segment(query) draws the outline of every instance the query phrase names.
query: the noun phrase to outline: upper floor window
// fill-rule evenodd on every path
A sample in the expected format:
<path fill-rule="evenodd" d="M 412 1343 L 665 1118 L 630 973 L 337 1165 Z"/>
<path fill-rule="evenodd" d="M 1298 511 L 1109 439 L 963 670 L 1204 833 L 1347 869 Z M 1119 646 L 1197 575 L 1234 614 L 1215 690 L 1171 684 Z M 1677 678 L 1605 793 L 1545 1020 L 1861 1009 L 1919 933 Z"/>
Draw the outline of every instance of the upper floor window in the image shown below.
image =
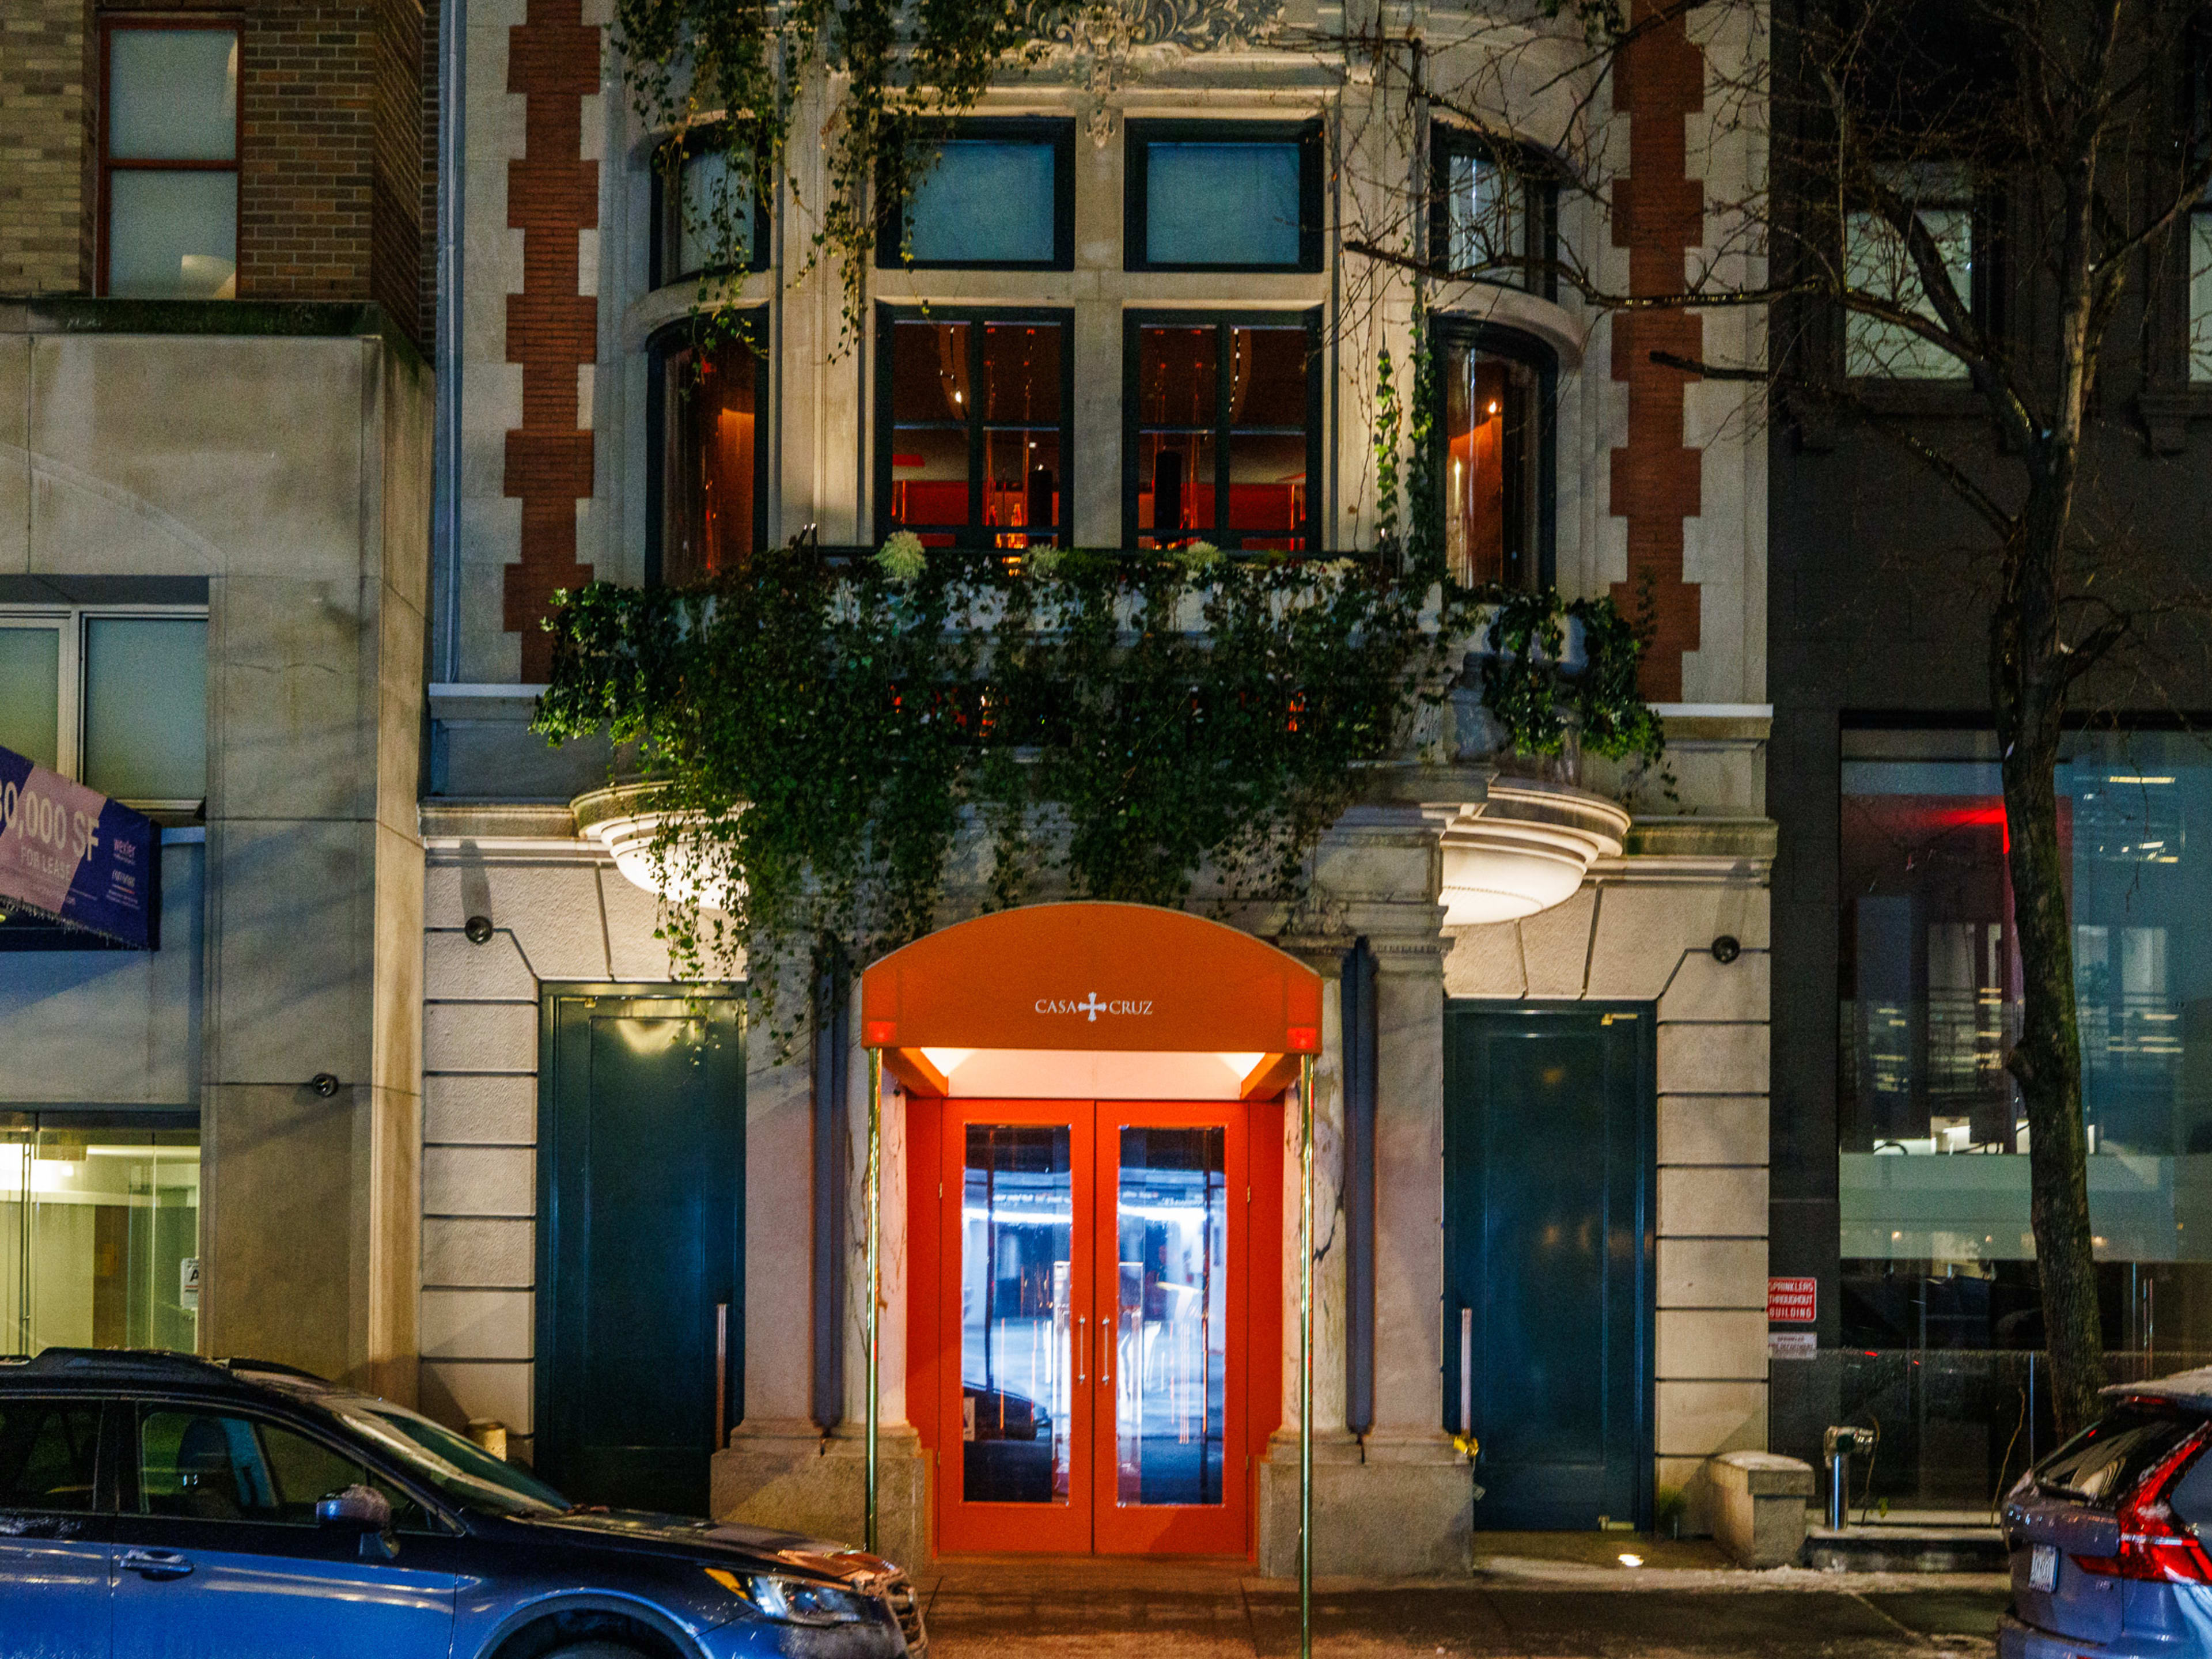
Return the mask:
<path fill-rule="evenodd" d="M 757 198 L 753 175 L 742 165 L 732 166 L 722 126 L 696 129 L 668 142 L 655 161 L 653 183 L 655 235 L 652 277 L 654 286 L 700 275 L 765 270 L 769 249 L 769 205 Z"/>
<path fill-rule="evenodd" d="M 1552 580 L 1553 443 L 1556 362 L 1549 350 L 1531 338 L 1495 325 L 1432 319 L 1442 407 L 1432 416 L 1442 452 L 1438 483 L 1445 498 L 1443 519 L 1447 568 L 1461 584 L 1534 590 Z"/>
<path fill-rule="evenodd" d="M 1541 153 L 1440 123 L 1431 128 L 1432 207 L 1431 234 L 1433 254 L 1453 273 L 1520 288 L 1550 297 L 1556 295 L 1557 183 Z"/>
<path fill-rule="evenodd" d="M 2199 206 L 2190 216 L 2189 256 L 2189 313 L 2190 380 L 2199 382 L 2212 381 L 2212 202 Z"/>
<path fill-rule="evenodd" d="M 1316 548 L 1315 501 L 1310 482 L 1320 473 L 1319 313 L 1133 315 L 1127 324 L 1123 501 L 1125 542 L 1140 549 L 1171 548 L 1202 541 L 1229 550 L 1310 551 Z"/>
<path fill-rule="evenodd" d="M 658 500 L 648 501 L 647 583 L 686 586 L 736 572 L 764 544 L 766 528 L 766 445 L 763 422 L 768 405 L 767 366 L 757 347 L 765 313 L 748 313 L 738 325 L 727 318 L 706 325 L 698 337 L 682 325 L 651 354 L 653 383 L 648 406 L 648 448 L 660 459 L 651 484 Z"/>
<path fill-rule="evenodd" d="M 904 201 L 889 203 L 878 240 L 878 264 L 887 267 L 908 264 L 920 268 L 987 267 L 1041 270 L 1072 269 L 1073 239 L 1073 125 L 1070 120 L 1008 119 L 967 121 L 941 141 L 938 155 Z"/>
<path fill-rule="evenodd" d="M 883 308 L 878 333 L 876 490 L 878 538 L 903 528 L 918 533 L 926 544 L 1018 548 L 1067 544 L 1068 465 L 1073 451 L 1070 319 L 1067 313 L 1012 309 L 963 313 L 933 306 L 927 312 Z"/>
<path fill-rule="evenodd" d="M 106 87 L 100 146 L 101 292 L 118 296 L 203 300 L 235 298 L 239 214 L 240 32 L 234 24 L 204 25 L 179 19 L 159 21 L 117 21 L 102 28 Z"/>
<path fill-rule="evenodd" d="M 1132 270 L 1318 271 L 1322 268 L 1322 129 L 1319 123 L 1131 121 L 1127 125 L 1125 207 L 1126 267 Z"/>
<path fill-rule="evenodd" d="M 1978 315 L 1983 311 L 1974 189 L 1970 173 L 1964 167 L 1925 164 L 1889 170 L 1883 181 L 1905 201 L 1936 245 L 1952 286 Z M 1933 321 L 1940 315 L 1923 282 L 1906 242 L 1887 219 L 1871 210 L 1849 213 L 1844 222 L 1844 277 L 1850 289 Z M 1957 380 L 1966 376 L 1960 359 L 1908 327 L 1858 311 L 1847 311 L 1844 325 L 1845 373 L 1850 377 L 1910 380 Z"/>
<path fill-rule="evenodd" d="M 149 806 L 183 809 L 197 805 L 206 795 L 206 618 L 199 611 L 43 609 L 0 610 L 0 744 L 113 799 Z"/>

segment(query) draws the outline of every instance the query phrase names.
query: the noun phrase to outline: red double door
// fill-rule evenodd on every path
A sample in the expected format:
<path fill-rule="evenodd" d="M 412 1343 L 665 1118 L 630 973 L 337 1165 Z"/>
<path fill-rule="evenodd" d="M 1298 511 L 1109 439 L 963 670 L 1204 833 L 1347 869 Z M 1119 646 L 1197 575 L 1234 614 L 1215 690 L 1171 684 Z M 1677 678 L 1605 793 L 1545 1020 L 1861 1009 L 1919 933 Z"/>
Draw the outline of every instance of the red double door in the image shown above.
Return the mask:
<path fill-rule="evenodd" d="M 948 1552 L 1244 1553 L 1250 1550 L 1255 1462 L 1279 1415 L 1279 1109 L 1236 1103 L 918 1101 L 910 1117 L 914 1268 L 908 1405 L 936 1459 L 937 1547 Z"/>

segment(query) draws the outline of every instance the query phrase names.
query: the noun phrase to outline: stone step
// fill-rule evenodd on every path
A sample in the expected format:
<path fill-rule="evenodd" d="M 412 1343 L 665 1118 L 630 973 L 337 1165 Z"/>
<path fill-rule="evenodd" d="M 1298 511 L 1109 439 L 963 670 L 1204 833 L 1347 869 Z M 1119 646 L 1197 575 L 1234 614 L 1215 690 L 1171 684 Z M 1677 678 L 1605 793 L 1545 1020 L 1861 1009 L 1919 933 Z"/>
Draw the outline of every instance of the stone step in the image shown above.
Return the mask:
<path fill-rule="evenodd" d="M 1923 1573 L 2008 1571 L 2008 1553 L 2001 1531 L 1994 1527 L 1917 1526 L 1869 1524 L 1848 1527 L 1839 1531 L 1823 1527 L 1809 1527 L 1801 1559 L 1807 1567 L 1828 1571 L 1915 1572 Z"/>

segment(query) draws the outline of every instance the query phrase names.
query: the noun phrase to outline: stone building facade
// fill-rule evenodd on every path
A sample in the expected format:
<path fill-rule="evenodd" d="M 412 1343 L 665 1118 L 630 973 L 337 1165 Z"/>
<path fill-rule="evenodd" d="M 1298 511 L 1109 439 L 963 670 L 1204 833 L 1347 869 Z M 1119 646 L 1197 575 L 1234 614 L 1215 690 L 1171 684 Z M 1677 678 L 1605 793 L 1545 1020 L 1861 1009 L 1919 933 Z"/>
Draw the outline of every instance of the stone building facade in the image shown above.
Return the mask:
<path fill-rule="evenodd" d="M 1372 1243 L 1322 1254 L 1316 1423 L 1322 1571 L 1393 1571 L 1464 1561 L 1473 1529 L 1513 1522 L 1470 1499 L 1449 1250 L 1481 1229 L 1449 1196 L 1475 1095 L 1464 1058 L 1486 1021 L 1565 1018 L 1649 1033 L 1629 1137 L 1636 1245 L 1625 1497 L 1560 1510 L 1548 1525 L 1642 1521 L 1680 1498 L 1699 1526 L 1708 1455 L 1765 1445 L 1769 875 L 1776 844 L 1765 812 L 1765 465 L 1741 389 L 1654 368 L 1651 350 L 1725 352 L 1757 337 L 1753 309 L 1614 323 L 1556 284 L 1439 279 L 1424 290 L 1435 334 L 1532 388 L 1543 451 L 1521 579 L 1654 610 L 1650 686 L 1668 717 L 1673 794 L 1593 763 L 1554 808 L 1478 756 L 1401 775 L 1330 834 L 1307 908 L 1232 915 L 1323 976 L 1320 1182 L 1325 1234 L 1371 1214 Z M 623 875 L 612 756 L 589 744 L 549 751 L 527 727 L 548 646 L 535 625 L 551 591 L 585 580 L 678 580 L 697 528 L 678 500 L 702 442 L 679 377 L 699 289 L 653 160 L 671 136 L 639 125 L 600 9 L 479 2 L 468 10 L 462 136 L 453 530 L 436 548 L 425 853 L 422 1398 L 445 1416 L 494 1418 L 556 1480 L 585 1465 L 574 1403 L 596 1387 L 568 1330 L 592 1261 L 555 1211 L 577 1188 L 571 1115 L 595 1110 L 562 1069 L 570 1016 L 639 1034 L 675 1016 L 653 898 Z M 1316 364 L 1293 511 L 1316 553 L 1364 545 L 1376 513 L 1370 428 L 1376 353 L 1410 349 L 1413 284 L 1345 248 L 1406 217 L 1402 185 L 1467 140 L 1441 112 L 1402 119 L 1402 93 L 1334 55 L 1233 41 L 1167 42 L 1101 100 L 1061 61 L 988 93 L 966 137 L 1047 149 L 1060 241 L 1036 260 L 884 263 L 866 272 L 864 325 L 842 332 L 836 271 L 804 261 L 822 161 L 803 145 L 729 294 L 760 346 L 720 412 L 750 434 L 744 470 L 714 475 L 751 546 L 807 532 L 830 547 L 872 548 L 895 526 L 926 522 L 932 463 L 898 427 L 902 327 L 1048 327 L 1066 360 L 1054 477 L 985 505 L 1077 546 L 1136 546 L 1170 498 L 1129 388 L 1150 328 L 1309 328 Z M 860 1152 L 866 1077 L 858 1007 L 829 1003 L 796 1052 L 746 1041 L 741 1148 L 698 1140 L 732 1170 L 742 1261 L 722 1288 L 664 1286 L 672 1322 L 722 1328 L 728 1387 L 710 1477 L 714 1512 L 851 1535 L 859 1530 L 864 1379 Z M 1617 185 L 1612 215 L 1562 200 L 1556 234 L 1616 290 L 1664 291 L 1729 237 L 1717 213 L 1759 169 L 1756 141 L 1705 89 L 1739 73 L 1755 41 L 1655 27 L 1585 128 L 1574 126 L 1571 43 L 1484 20 L 1435 28 L 1437 70 L 1495 88 L 1496 138 L 1586 144 Z M 931 1357 L 908 1352 L 914 1312 L 928 1300 L 929 1189 L 908 1149 L 939 1103 L 895 1091 L 885 1105 L 883 1395 L 885 1547 L 916 1556 L 943 1547 L 963 1457 L 958 1425 L 908 1388 Z M 1140 145 L 1273 141 L 1313 146 L 1322 216 L 1311 256 L 1209 273 L 1148 257 L 1132 174 Z M 1626 800 L 1568 898 L 1522 921 L 1460 924 L 1443 890 L 1457 821 L 1610 811 Z M 1296 1399 L 1286 1352 L 1249 1368 L 1285 1379 L 1253 1461 L 1245 1549 L 1277 1571 L 1295 1545 Z M 1281 1302 L 1254 1327 L 1293 1341 L 1289 1187 L 1267 1237 Z M 972 916 L 981 895 L 955 887 L 940 921 Z M 1326 32 L 1344 18 L 1310 6 L 1284 21 Z M 1346 1167 L 1372 1194 L 1345 1205 Z"/>

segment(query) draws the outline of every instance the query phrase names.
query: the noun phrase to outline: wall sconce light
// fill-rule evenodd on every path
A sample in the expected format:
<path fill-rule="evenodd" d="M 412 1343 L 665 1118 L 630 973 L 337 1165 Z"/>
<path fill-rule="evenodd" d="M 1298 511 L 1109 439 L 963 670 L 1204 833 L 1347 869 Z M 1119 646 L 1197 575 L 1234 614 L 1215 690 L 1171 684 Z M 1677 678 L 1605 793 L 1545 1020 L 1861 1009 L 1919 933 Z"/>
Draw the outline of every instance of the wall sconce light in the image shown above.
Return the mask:
<path fill-rule="evenodd" d="M 1717 962 L 1723 965 L 1732 963 L 1741 955 L 1741 948 L 1739 941 L 1735 936 L 1723 934 L 1715 938 L 1710 946 L 1710 953 Z"/>
<path fill-rule="evenodd" d="M 480 945 L 488 942 L 494 933 L 494 925 L 489 917 L 480 915 L 472 915 L 466 919 L 464 928 L 465 936 L 473 945 Z"/>

